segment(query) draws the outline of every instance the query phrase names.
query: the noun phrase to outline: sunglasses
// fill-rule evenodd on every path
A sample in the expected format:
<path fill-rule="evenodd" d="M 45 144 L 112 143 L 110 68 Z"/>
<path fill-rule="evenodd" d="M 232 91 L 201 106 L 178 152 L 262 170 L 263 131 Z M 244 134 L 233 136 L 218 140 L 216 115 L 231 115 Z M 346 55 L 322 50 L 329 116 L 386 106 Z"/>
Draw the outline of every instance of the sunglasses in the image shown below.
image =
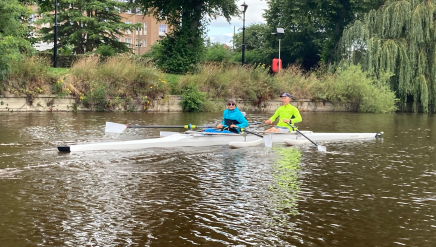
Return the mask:
<path fill-rule="evenodd" d="M 228 103 L 227 106 L 236 106 L 236 104 L 232 103 Z"/>

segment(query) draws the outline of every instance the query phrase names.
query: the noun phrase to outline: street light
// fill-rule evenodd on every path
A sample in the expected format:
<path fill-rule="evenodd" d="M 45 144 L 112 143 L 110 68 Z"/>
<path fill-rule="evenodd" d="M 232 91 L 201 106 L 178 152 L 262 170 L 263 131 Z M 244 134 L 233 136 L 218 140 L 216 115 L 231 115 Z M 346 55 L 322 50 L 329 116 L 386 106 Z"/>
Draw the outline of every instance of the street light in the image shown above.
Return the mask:
<path fill-rule="evenodd" d="M 54 48 L 53 63 L 53 67 L 56 68 L 57 66 L 57 24 L 57 8 L 58 4 L 57 0 L 55 0 L 55 12 L 54 29 Z"/>
<path fill-rule="evenodd" d="M 243 15 L 243 33 L 242 50 L 242 65 L 244 65 L 245 59 L 245 14 L 248 7 L 248 5 L 244 2 L 241 6 L 243 7 L 243 11 L 242 9 Z"/>
<path fill-rule="evenodd" d="M 279 41 L 279 63 L 278 68 L 280 73 L 281 65 L 280 49 L 281 47 L 281 39 L 283 38 L 284 34 L 284 28 L 276 28 L 276 33 L 271 33 L 272 35 L 276 35 L 278 37 Z"/>

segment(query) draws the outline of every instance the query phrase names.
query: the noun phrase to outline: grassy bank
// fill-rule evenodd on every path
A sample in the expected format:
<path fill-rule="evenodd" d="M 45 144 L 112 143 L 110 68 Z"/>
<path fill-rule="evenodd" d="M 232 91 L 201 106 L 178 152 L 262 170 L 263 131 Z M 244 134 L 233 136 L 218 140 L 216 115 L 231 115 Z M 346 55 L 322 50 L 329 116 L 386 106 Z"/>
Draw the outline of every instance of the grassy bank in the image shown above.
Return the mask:
<path fill-rule="evenodd" d="M 330 101 L 336 104 L 350 104 L 355 112 L 391 112 L 395 110 L 395 96 L 384 82 L 375 81 L 358 66 L 347 67 L 338 69 L 335 73 L 324 72 L 320 70 L 309 73 L 303 73 L 298 67 L 289 67 L 277 75 L 271 75 L 268 68 L 264 65 L 250 67 L 228 64 L 205 64 L 198 67 L 196 73 L 185 75 L 162 74 L 151 62 L 124 57 L 115 57 L 100 61 L 99 57 L 92 56 L 77 61 L 70 69 L 54 69 L 49 67 L 48 61 L 42 58 L 30 57 L 19 63 L 13 64 L 11 72 L 6 80 L 0 83 L 0 92 L 8 92 L 26 96 L 31 98 L 38 94 L 54 94 L 60 96 L 70 95 L 76 98 L 77 103 L 81 103 L 97 111 L 110 110 L 121 107 L 127 111 L 137 109 L 138 104 L 145 110 L 150 107 L 151 99 L 162 98 L 166 95 L 171 94 L 183 95 L 182 107 L 187 111 L 220 111 L 222 107 L 212 104 L 211 100 L 224 100 L 228 98 L 238 98 L 250 101 L 255 106 L 262 106 L 267 100 L 275 98 L 283 92 L 289 92 L 297 99 L 304 99 Z"/>

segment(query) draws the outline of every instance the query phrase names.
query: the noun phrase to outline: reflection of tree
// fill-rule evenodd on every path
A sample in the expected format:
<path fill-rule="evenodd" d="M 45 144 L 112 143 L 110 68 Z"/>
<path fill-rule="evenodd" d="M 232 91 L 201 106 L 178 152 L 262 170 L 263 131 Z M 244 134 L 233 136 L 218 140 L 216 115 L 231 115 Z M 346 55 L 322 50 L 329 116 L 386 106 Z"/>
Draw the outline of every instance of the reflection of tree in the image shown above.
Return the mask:
<path fill-rule="evenodd" d="M 298 180 L 298 174 L 300 170 L 300 161 L 301 155 L 300 151 L 294 148 L 275 147 L 274 150 L 278 157 L 275 163 L 272 167 L 273 171 L 273 179 L 269 189 L 272 193 L 270 198 L 274 216 L 272 217 L 285 225 L 287 220 L 283 218 L 283 214 L 288 215 L 297 215 L 298 213 L 297 207 L 298 193 L 300 190 L 300 183 Z"/>

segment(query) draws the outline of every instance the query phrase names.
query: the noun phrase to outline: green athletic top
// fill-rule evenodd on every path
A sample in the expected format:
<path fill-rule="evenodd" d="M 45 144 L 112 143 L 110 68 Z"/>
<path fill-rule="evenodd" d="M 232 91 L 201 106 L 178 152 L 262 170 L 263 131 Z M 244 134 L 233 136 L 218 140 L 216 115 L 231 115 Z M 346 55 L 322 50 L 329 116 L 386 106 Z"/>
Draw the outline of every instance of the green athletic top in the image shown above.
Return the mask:
<path fill-rule="evenodd" d="M 276 111 L 275 113 L 270 119 L 272 122 L 276 120 L 277 117 L 279 117 L 279 121 L 277 125 L 278 126 L 283 127 L 287 127 L 292 131 L 295 126 L 294 125 L 294 124 L 302 121 L 302 118 L 297 107 L 292 106 L 291 104 L 287 104 L 287 105 L 279 107 Z M 291 121 L 291 126 L 290 126 L 286 123 L 283 122 L 284 119 L 290 119 Z"/>

